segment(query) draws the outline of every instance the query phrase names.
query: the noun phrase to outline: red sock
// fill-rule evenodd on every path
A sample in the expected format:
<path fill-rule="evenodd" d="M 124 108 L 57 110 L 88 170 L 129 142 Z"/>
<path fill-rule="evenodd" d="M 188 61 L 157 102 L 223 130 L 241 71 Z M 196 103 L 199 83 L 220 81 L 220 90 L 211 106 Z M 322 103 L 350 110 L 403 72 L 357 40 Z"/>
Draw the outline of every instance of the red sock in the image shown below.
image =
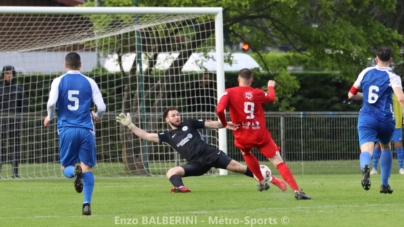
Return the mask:
<path fill-rule="evenodd" d="M 263 178 L 260 168 L 260 165 L 258 161 L 254 155 L 250 152 L 242 152 L 243 156 L 244 159 L 248 167 L 254 175 L 258 180 L 260 182 L 262 182 L 264 180 L 264 176 Z"/>
<path fill-rule="evenodd" d="M 289 168 L 286 164 L 282 162 L 283 163 L 278 164 L 277 167 L 277 168 L 279 172 L 282 177 L 286 182 L 292 189 L 293 190 L 300 190 L 298 186 L 296 181 L 295 180 L 293 175 Z"/>

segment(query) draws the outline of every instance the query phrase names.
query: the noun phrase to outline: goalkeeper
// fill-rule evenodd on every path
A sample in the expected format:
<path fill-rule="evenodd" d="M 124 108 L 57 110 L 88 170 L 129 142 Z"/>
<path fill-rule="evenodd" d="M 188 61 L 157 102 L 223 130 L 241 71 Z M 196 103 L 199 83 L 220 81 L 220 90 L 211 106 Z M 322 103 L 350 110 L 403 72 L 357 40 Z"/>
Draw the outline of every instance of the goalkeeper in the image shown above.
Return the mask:
<path fill-rule="evenodd" d="M 163 117 L 170 126 L 172 130 L 158 134 L 156 133 L 149 133 L 132 124 L 130 113 L 126 115 L 122 113 L 116 117 L 117 122 L 121 123 L 123 126 L 127 126 L 135 135 L 144 140 L 161 144 L 164 143 L 168 144 L 172 147 L 186 159 L 187 163 L 181 166 L 177 166 L 172 168 L 167 171 L 166 176 L 170 181 L 174 187 L 169 191 L 172 193 L 181 193 L 192 192 L 189 188 L 185 187 L 182 181 L 182 177 L 197 176 L 203 175 L 213 167 L 217 168 L 226 169 L 233 172 L 244 174 L 253 178 L 253 174 L 248 167 L 241 164 L 231 158 L 223 152 L 208 144 L 203 140 L 197 129 L 206 128 L 216 129 L 223 128 L 222 124 L 218 121 L 209 121 L 189 119 L 182 122 L 177 107 L 169 107 L 163 112 Z M 282 190 L 286 189 L 285 183 L 277 178 L 273 177 L 272 183 L 278 186 Z M 230 123 L 225 127 L 231 130 L 235 130 L 239 127 L 234 124 Z"/>

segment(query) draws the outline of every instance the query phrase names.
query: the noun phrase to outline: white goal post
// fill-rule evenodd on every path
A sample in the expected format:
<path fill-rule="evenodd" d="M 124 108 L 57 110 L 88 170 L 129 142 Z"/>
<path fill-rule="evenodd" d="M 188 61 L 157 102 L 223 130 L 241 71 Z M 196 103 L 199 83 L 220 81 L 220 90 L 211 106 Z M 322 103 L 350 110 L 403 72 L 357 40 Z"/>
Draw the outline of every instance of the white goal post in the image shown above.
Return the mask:
<path fill-rule="evenodd" d="M 132 112 L 133 121 L 146 131 L 158 133 L 168 130 L 168 125 L 162 120 L 162 111 L 169 106 L 177 106 L 182 114 L 182 119 L 193 118 L 211 120 L 218 119 L 212 111 L 225 88 L 224 68 L 223 18 L 222 8 L 213 7 L 209 8 L 137 7 L 0 7 L 0 67 L 11 64 L 15 68 L 18 85 L 24 89 L 17 105 L 21 105 L 16 113 L 11 112 L 2 107 L 0 114 L 2 121 L 0 154 L 2 165 L 0 176 L 4 178 L 11 178 L 17 166 L 20 178 L 53 178 L 62 176 L 60 168 L 58 152 L 58 138 L 55 119 L 50 128 L 43 127 L 42 123 L 46 113 L 46 104 L 51 81 L 64 73 L 64 57 L 68 52 L 75 51 L 82 57 L 82 73 L 94 79 L 100 88 L 107 106 L 107 111 L 102 123 L 96 123 L 97 166 L 94 173 L 99 176 L 113 176 L 164 175 L 169 168 L 185 162 L 174 150 L 166 145 L 153 144 L 140 140 L 115 122 L 115 116 L 121 112 Z M 205 140 L 227 153 L 226 129 L 201 132 Z M 7 95 L 0 89 L 0 103 Z M 205 79 L 209 81 L 204 88 L 199 88 Z M 227 175 L 227 170 L 219 170 L 219 175 Z M 22 128 L 12 133 L 13 127 Z M 24 106 L 23 102 L 27 100 L 28 106 Z"/>

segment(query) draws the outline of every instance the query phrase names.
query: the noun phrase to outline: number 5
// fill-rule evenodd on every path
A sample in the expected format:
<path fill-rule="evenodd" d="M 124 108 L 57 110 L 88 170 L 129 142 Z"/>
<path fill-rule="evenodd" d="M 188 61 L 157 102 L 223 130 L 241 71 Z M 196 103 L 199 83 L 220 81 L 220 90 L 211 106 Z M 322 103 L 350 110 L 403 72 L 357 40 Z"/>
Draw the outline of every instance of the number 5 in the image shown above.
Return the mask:
<path fill-rule="evenodd" d="M 79 93 L 79 91 L 77 90 L 68 90 L 68 100 L 74 102 L 74 105 L 70 105 L 70 104 L 67 106 L 69 110 L 74 111 L 76 111 L 79 107 L 79 101 L 78 97 L 74 97 L 73 95 L 78 95 Z"/>

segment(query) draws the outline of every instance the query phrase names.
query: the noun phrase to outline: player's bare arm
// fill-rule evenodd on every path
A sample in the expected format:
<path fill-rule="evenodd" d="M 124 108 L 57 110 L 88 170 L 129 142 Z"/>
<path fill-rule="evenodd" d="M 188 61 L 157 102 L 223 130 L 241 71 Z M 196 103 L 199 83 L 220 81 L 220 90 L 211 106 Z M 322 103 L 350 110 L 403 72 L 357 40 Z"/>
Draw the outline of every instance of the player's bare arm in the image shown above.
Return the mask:
<path fill-rule="evenodd" d="M 393 90 L 402 108 L 404 108 L 404 95 L 403 91 L 401 87 L 394 87 Z"/>
<path fill-rule="evenodd" d="M 215 129 L 219 129 L 224 127 L 223 126 L 221 122 L 217 121 L 205 121 L 205 128 Z"/>
<path fill-rule="evenodd" d="M 216 129 L 224 128 L 224 127 L 220 121 L 205 121 L 205 128 Z M 230 130 L 236 130 L 238 129 L 238 125 L 234 124 L 231 122 L 227 122 L 226 128 Z"/>
<path fill-rule="evenodd" d="M 348 98 L 352 100 L 362 100 L 363 98 L 363 94 L 364 93 L 360 92 L 359 91 L 360 88 L 359 88 L 354 85 L 353 85 L 348 93 Z"/>
<path fill-rule="evenodd" d="M 131 116 L 128 112 L 127 115 L 126 115 L 122 113 L 116 117 L 116 121 L 124 126 L 128 127 L 135 135 L 144 140 L 157 143 L 159 142 L 158 134 L 154 133 L 149 133 L 133 124 L 131 120 Z"/>

